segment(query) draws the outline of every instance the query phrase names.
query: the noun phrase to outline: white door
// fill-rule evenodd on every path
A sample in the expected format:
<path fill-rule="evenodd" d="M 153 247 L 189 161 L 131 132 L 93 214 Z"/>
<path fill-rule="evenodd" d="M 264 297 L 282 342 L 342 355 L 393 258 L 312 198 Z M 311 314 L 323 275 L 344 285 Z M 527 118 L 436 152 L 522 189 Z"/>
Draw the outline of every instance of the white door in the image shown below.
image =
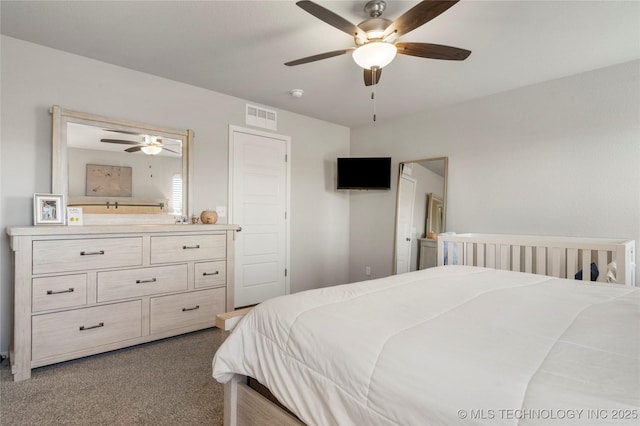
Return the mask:
<path fill-rule="evenodd" d="M 396 273 L 398 274 L 410 271 L 411 261 L 411 254 L 413 218 L 413 213 L 415 200 L 416 180 L 407 176 L 401 175 L 398 193 L 398 215 L 396 235 Z"/>
<path fill-rule="evenodd" d="M 288 260 L 288 229 L 286 217 L 289 203 L 289 169 L 287 161 L 290 138 L 283 136 L 239 127 L 230 126 L 230 204 L 229 221 L 242 227 L 236 235 L 234 307 L 239 307 L 256 304 L 273 297 L 288 294 L 287 264 Z"/>

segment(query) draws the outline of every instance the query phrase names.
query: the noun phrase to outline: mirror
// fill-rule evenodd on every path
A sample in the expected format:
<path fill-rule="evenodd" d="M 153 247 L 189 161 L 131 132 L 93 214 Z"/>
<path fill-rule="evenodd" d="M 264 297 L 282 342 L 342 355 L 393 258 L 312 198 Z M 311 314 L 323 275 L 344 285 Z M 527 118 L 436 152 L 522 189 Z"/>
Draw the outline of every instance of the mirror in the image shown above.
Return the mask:
<path fill-rule="evenodd" d="M 448 157 L 433 158 L 403 162 L 399 164 L 398 186 L 397 193 L 393 272 L 397 274 L 435 266 L 436 246 L 436 235 L 445 231 Z"/>
<path fill-rule="evenodd" d="M 444 209 L 443 200 L 432 193 L 428 193 L 427 198 L 425 232 L 425 237 L 433 239 L 434 233 L 436 237 L 439 233 L 444 232 Z"/>
<path fill-rule="evenodd" d="M 190 187 L 190 152 L 193 135 L 191 130 L 178 131 L 142 124 L 111 119 L 89 114 L 64 110 L 54 104 L 52 108 L 53 130 L 52 192 L 64 195 L 68 207 L 79 207 L 83 209 L 83 224 L 150 224 L 175 223 L 176 216 L 180 217 L 189 215 Z"/>

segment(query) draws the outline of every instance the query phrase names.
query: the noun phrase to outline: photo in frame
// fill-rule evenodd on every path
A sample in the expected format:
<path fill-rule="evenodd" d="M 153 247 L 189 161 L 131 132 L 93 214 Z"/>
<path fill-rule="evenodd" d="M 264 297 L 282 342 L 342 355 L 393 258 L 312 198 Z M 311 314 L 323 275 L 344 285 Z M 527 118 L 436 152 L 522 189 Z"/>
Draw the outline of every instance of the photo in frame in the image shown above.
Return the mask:
<path fill-rule="evenodd" d="M 34 225 L 65 225 L 64 216 L 65 208 L 63 195 L 51 194 L 42 194 L 36 193 L 34 196 Z"/>

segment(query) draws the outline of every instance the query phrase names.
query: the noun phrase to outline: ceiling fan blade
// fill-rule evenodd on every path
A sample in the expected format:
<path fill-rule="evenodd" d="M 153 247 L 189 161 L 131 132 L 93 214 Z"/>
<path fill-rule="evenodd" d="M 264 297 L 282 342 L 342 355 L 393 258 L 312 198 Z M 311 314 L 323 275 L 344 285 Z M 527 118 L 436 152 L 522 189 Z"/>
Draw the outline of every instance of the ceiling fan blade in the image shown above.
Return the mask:
<path fill-rule="evenodd" d="M 284 63 L 288 66 L 293 66 L 307 63 L 329 58 L 345 54 L 356 49 L 353 48 L 346 49 L 319 54 L 296 60 Z"/>
<path fill-rule="evenodd" d="M 140 144 L 139 146 L 137 146 L 125 149 L 124 151 L 129 153 L 141 151 L 142 147 Z"/>
<path fill-rule="evenodd" d="M 106 131 L 119 133 L 126 134 L 144 136 L 138 132 L 129 131 L 125 130 L 107 129 L 102 129 Z"/>
<path fill-rule="evenodd" d="M 449 46 L 425 43 L 404 43 L 400 42 L 395 44 L 398 54 L 401 54 L 426 58 L 448 60 L 465 60 L 471 53 L 471 51 L 464 49 Z"/>
<path fill-rule="evenodd" d="M 397 32 L 396 36 L 399 37 L 423 25 L 441 14 L 457 3 L 460 0 L 445 0 L 435 1 L 427 0 L 421 2 L 398 18 L 385 30 L 383 38 L 387 37 L 394 32 Z"/>
<path fill-rule="evenodd" d="M 181 155 L 181 153 L 167 148 L 165 147 L 163 147 L 163 150 L 166 151 L 176 154 Z"/>
<path fill-rule="evenodd" d="M 298 6 L 317 18 L 334 27 L 354 37 L 362 38 L 362 37 L 366 38 L 366 34 L 355 25 L 331 11 L 311 1 L 303 0 L 296 3 Z"/>
<path fill-rule="evenodd" d="M 114 139 L 102 139 L 99 141 L 103 142 L 108 143 L 127 144 L 132 145 L 138 145 L 139 143 L 140 142 L 126 140 Z"/>
<path fill-rule="evenodd" d="M 370 86 L 374 84 L 373 79 L 373 71 L 370 69 L 364 69 L 364 78 L 365 86 Z M 379 81 L 381 76 L 382 69 L 377 69 L 376 72 L 376 79 L 375 84 L 378 84 Z"/>

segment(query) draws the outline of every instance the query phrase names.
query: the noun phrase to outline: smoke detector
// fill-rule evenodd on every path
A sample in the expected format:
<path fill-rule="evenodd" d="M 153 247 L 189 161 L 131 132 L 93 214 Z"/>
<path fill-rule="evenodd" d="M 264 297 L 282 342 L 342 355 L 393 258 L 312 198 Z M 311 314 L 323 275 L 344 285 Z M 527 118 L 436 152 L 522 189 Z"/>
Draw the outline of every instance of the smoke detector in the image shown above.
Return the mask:
<path fill-rule="evenodd" d="M 304 93 L 304 90 L 302 89 L 293 89 L 289 92 L 292 97 L 297 98 L 301 98 Z"/>

